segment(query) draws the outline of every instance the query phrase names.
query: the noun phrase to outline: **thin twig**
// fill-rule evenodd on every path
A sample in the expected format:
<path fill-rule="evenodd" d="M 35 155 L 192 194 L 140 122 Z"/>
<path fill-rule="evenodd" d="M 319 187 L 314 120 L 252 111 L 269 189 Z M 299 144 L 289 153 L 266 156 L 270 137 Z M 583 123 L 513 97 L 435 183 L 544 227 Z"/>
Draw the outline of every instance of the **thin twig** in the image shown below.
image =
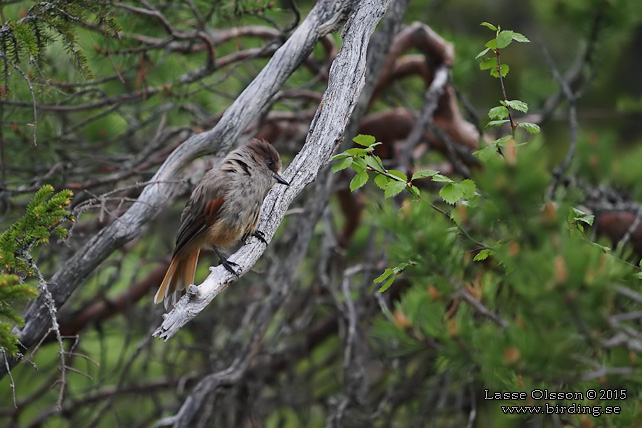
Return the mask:
<path fill-rule="evenodd" d="M 12 396 L 14 408 L 18 408 L 16 397 L 16 386 L 13 378 L 11 374 L 6 354 L 5 350 L 2 348 L 0 348 L 0 352 L 3 354 L 5 361 L 6 368 L 10 379 L 10 385 L 12 393 Z"/>
<path fill-rule="evenodd" d="M 424 105 L 420 114 L 408 137 L 404 140 L 398 162 L 401 170 L 408 170 L 408 166 L 412 151 L 421 139 L 427 129 L 433 122 L 433 117 L 434 113 L 437 108 L 439 100 L 444 91 L 449 79 L 449 67 L 444 64 L 440 64 L 436 69 L 434 73 L 433 79 L 424 96 Z"/>
<path fill-rule="evenodd" d="M 500 81 L 500 85 L 502 92 L 503 100 L 508 103 L 508 100 L 505 88 L 503 77 L 501 70 L 500 50 L 495 48 L 494 52 L 496 56 L 497 60 L 497 68 L 498 76 Z M 511 109 L 507 107 L 508 112 L 508 116 L 510 123 L 511 129 L 511 133 L 514 138 L 516 127 L 517 129 L 517 124 L 513 120 L 511 113 Z"/>
<path fill-rule="evenodd" d="M 471 305 L 477 312 L 486 317 L 500 326 L 506 328 L 509 324 L 503 319 L 497 315 L 490 311 L 478 300 L 473 296 L 470 293 L 465 287 L 461 286 L 457 290 L 458 295 L 462 297 L 464 301 Z"/>
<path fill-rule="evenodd" d="M 62 336 L 60 332 L 60 327 L 57 318 L 57 310 L 55 301 L 49 289 L 49 287 L 44 277 L 30 255 L 26 258 L 30 264 L 30 268 L 34 270 L 38 278 L 42 294 L 45 296 L 45 304 L 51 319 L 51 324 L 49 331 L 54 333 L 59 347 L 60 365 L 61 378 L 59 382 L 60 386 L 56 405 L 58 409 L 62 409 L 62 405 L 65 389 L 67 382 L 67 371 L 68 367 L 66 361 L 66 352 L 65 350 Z"/>
<path fill-rule="evenodd" d="M 37 105 L 34 88 L 32 83 L 25 72 L 16 64 L 1 51 L 0 52 L 0 58 L 6 63 L 10 64 L 12 68 L 16 70 L 20 75 L 26 83 L 29 89 L 32 101 L 33 122 L 33 142 L 34 146 L 37 146 L 37 122 L 38 120 Z M 3 103 L 7 103 L 7 100 L 3 100 Z"/>
<path fill-rule="evenodd" d="M 642 219 L 642 208 L 639 208 L 636 213 L 636 215 L 634 220 L 629 227 L 626 232 L 623 236 L 619 241 L 615 250 L 615 254 L 620 254 L 625 246 L 629 241 L 633 233 L 636 232 L 639 226 Z"/>
<path fill-rule="evenodd" d="M 578 124 L 576 106 L 577 96 L 573 92 L 568 83 L 560 74 L 555 66 L 553 60 L 545 46 L 540 43 L 543 54 L 553 76 L 560 86 L 562 93 L 566 99 L 568 104 L 569 138 L 569 148 L 566 155 L 560 164 L 553 172 L 553 181 L 549 195 L 550 199 L 554 199 L 557 188 L 571 163 L 576 153 L 578 141 Z"/>

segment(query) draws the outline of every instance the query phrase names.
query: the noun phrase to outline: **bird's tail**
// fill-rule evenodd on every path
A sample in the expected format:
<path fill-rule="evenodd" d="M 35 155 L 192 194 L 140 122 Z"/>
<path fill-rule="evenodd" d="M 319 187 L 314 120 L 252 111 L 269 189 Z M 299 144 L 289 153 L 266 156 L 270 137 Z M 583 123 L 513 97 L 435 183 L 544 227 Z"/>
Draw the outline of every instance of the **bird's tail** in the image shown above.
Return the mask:
<path fill-rule="evenodd" d="M 171 261 L 170 265 L 164 278 L 154 298 L 154 303 L 159 303 L 164 300 L 165 309 L 167 309 L 169 301 L 170 294 L 173 306 L 180 295 L 181 289 L 178 285 L 182 284 L 184 289 L 187 291 L 189 285 L 193 283 L 195 272 L 200 250 L 197 250 L 185 255 L 180 254 L 175 254 Z"/>

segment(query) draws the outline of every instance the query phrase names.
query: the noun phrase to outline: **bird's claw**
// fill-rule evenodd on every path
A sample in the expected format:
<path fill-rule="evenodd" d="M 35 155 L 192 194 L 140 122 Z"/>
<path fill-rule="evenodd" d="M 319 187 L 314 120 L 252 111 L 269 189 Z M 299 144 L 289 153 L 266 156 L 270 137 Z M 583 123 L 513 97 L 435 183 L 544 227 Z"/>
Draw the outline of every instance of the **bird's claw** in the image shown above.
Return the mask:
<path fill-rule="evenodd" d="M 263 233 L 263 232 L 257 230 L 251 235 L 255 236 L 255 237 L 266 245 L 268 244 L 264 234 Z"/>
<path fill-rule="evenodd" d="M 226 258 L 214 247 L 213 248 L 215 252 L 218 256 L 220 260 L 221 265 L 229 272 L 236 276 L 238 278 L 240 277 L 236 270 L 233 268 L 240 266 L 234 262 L 230 261 Z"/>
<path fill-rule="evenodd" d="M 242 237 L 242 241 L 245 245 L 249 244 L 249 240 L 250 236 L 253 236 L 266 245 L 268 244 L 264 234 L 260 231 L 256 231 L 254 232 L 246 235 Z"/>
<path fill-rule="evenodd" d="M 234 268 L 234 267 L 238 267 L 238 264 L 223 258 L 221 258 L 221 263 L 226 270 L 234 275 L 238 278 L 239 278 L 239 274 L 237 272 Z"/>

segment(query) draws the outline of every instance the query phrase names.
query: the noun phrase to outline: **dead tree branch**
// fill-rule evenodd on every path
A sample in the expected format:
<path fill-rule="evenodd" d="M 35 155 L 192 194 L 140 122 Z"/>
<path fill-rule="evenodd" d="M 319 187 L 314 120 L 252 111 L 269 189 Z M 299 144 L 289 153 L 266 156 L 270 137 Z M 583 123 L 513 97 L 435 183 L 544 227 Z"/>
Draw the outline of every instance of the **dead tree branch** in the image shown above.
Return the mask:
<path fill-rule="evenodd" d="M 310 183 L 314 180 L 319 172 L 327 163 L 333 152 L 343 139 L 346 125 L 357 102 L 365 81 L 367 47 L 369 38 L 375 26 L 384 14 L 390 0 L 364 1 L 351 17 L 343 32 L 343 44 L 331 67 L 329 83 L 310 128 L 305 145 L 283 174 L 290 184 L 285 190 L 275 189 L 269 193 L 263 205 L 259 228 L 269 242 L 282 220 L 287 209 L 296 196 Z M 154 335 L 167 340 L 202 310 L 236 278 L 220 266 L 211 269 L 211 273 L 205 281 L 198 286 L 191 286 L 188 292 L 166 317 Z M 241 275 L 247 272 L 256 262 L 265 250 L 265 246 L 258 240 L 254 240 L 252 244 L 244 246 L 229 259 L 239 266 L 238 271 Z"/>

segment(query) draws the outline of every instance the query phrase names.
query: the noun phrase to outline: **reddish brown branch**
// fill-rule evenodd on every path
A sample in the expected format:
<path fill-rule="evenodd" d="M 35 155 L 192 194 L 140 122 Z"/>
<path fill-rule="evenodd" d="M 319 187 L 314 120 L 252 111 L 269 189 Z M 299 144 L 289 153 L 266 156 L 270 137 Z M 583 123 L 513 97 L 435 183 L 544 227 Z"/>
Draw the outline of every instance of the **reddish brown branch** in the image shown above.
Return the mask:
<path fill-rule="evenodd" d="M 619 211 L 612 211 L 597 213 L 595 221 L 596 232 L 598 236 L 608 237 L 611 242 L 614 249 L 624 240 L 628 241 L 639 258 L 642 257 L 642 222 L 636 221 L 638 214 L 636 210 L 621 210 Z"/>
<path fill-rule="evenodd" d="M 134 284 L 122 294 L 112 299 L 106 298 L 91 305 L 74 314 L 70 320 L 61 322 L 60 332 L 64 336 L 74 336 L 78 334 L 89 325 L 96 324 L 125 311 L 141 299 L 142 297 L 147 295 L 149 290 L 157 286 L 162 280 L 167 269 L 167 264 L 165 263 L 159 265 L 153 270 L 142 280 Z"/>

